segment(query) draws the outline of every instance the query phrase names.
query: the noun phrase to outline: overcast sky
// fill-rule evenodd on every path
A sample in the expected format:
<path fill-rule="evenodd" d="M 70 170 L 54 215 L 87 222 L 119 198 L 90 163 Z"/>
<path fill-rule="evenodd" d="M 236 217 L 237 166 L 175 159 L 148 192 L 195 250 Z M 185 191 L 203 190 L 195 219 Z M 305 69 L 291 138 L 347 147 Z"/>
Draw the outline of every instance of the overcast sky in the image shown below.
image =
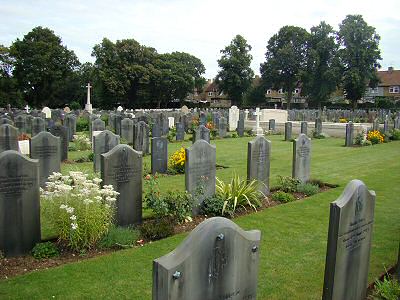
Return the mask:
<path fill-rule="evenodd" d="M 75 0 L 57 1 L 44 1 L 38 0 L 24 1 L 16 0 L 10 1 L 0 0 L 0 44 L 8 46 L 17 38 L 21 38 L 36 26 L 48 27 L 61 37 L 64 45 L 75 52 L 81 62 L 94 61 L 91 55 L 93 46 L 106 37 L 113 40 L 133 38 L 142 44 L 156 48 L 159 53 L 178 51 L 187 52 L 201 59 L 206 68 L 206 78 L 214 78 L 218 70 L 217 59 L 221 56 L 220 52 L 232 39 L 237 34 L 244 36 L 252 47 L 251 53 L 253 57 L 252 68 L 258 75 L 260 63 L 264 61 L 264 55 L 268 39 L 284 25 L 300 26 L 308 30 L 324 20 L 338 30 L 338 24 L 349 14 L 361 14 L 369 25 L 374 26 L 381 37 L 380 45 L 383 70 L 390 66 L 400 69 L 400 0 L 323 0 L 265 1 L 249 0 L 245 1 L 221 0 L 149 0 L 79 1 Z"/>

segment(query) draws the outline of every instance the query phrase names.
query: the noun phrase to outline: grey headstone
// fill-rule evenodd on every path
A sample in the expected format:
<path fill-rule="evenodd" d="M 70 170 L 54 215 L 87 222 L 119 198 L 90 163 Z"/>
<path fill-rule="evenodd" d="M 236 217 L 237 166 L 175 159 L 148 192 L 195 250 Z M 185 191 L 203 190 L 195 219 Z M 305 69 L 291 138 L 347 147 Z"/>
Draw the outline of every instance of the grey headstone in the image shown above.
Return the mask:
<path fill-rule="evenodd" d="M 219 123 L 218 132 L 219 137 L 224 138 L 226 137 L 228 128 L 228 123 L 225 117 L 222 117 L 219 119 Z"/>
<path fill-rule="evenodd" d="M 302 121 L 301 124 L 301 134 L 303 134 L 307 135 L 308 133 L 308 123 L 306 121 Z"/>
<path fill-rule="evenodd" d="M 205 125 L 201 125 L 194 131 L 193 142 L 193 143 L 199 140 L 204 140 L 210 143 L 210 133 L 209 129 L 204 126 Z"/>
<path fill-rule="evenodd" d="M 57 124 L 50 128 L 50 133 L 55 136 L 60 137 L 60 145 L 61 161 L 64 161 L 68 159 L 68 148 L 69 144 L 68 135 L 68 128 L 59 124 Z"/>
<path fill-rule="evenodd" d="M 180 122 L 176 123 L 176 140 L 179 141 L 183 141 L 185 136 L 184 124 Z"/>
<path fill-rule="evenodd" d="M 34 159 L 38 159 L 39 163 L 39 174 L 40 178 L 39 181 L 41 186 L 44 186 L 47 181 L 49 175 L 50 175 L 54 172 L 60 172 L 61 168 L 60 138 L 52 135 L 51 133 L 43 131 L 33 137 L 30 141 L 30 157 Z"/>
<path fill-rule="evenodd" d="M 18 115 L 15 119 L 15 127 L 18 128 L 20 134 L 24 133 L 28 133 L 27 132 L 26 115 Z"/>
<path fill-rule="evenodd" d="M 115 132 L 117 135 L 121 135 L 121 127 L 122 115 L 118 113 L 118 114 L 115 115 L 114 122 Z"/>
<path fill-rule="evenodd" d="M 269 130 L 271 131 L 275 131 L 275 119 L 270 119 L 269 122 Z"/>
<path fill-rule="evenodd" d="M 269 193 L 270 162 L 271 142 L 262 136 L 259 136 L 252 141 L 248 142 L 247 168 L 247 180 L 251 180 L 255 179 L 259 181 L 259 190 L 266 195 L 270 194 Z"/>
<path fill-rule="evenodd" d="M 99 172 L 101 168 L 101 154 L 109 152 L 111 150 L 120 143 L 120 137 L 117 135 L 108 130 L 104 130 L 96 136 L 95 135 L 93 139 L 94 159 L 94 170 L 95 172 Z"/>
<path fill-rule="evenodd" d="M 139 121 L 134 127 L 134 135 L 133 148 L 138 151 L 140 151 L 144 154 L 148 154 L 150 153 L 149 144 L 149 126 L 143 121 Z"/>
<path fill-rule="evenodd" d="M 373 125 L 373 130 L 379 130 L 380 125 L 379 120 L 377 117 L 375 120 L 374 118 Z"/>
<path fill-rule="evenodd" d="M 346 124 L 346 128 L 345 145 L 346 147 L 350 147 L 353 146 L 354 130 L 354 125 L 351 121 Z"/>
<path fill-rule="evenodd" d="M 215 195 L 216 183 L 216 148 L 214 145 L 210 145 L 206 140 L 198 140 L 189 148 L 185 149 L 186 153 L 185 170 L 185 186 L 187 191 L 193 195 L 198 191 L 199 187 L 202 186 L 204 190 L 202 197 L 197 197 L 198 204 L 196 202 L 193 211 L 197 215 L 199 207 L 205 198 Z"/>
<path fill-rule="evenodd" d="M 285 122 L 285 141 L 291 141 L 292 139 L 292 122 Z"/>
<path fill-rule="evenodd" d="M 237 225 L 228 219 L 218 217 L 207 220 L 198 225 L 182 243 L 175 250 L 164 256 L 153 261 L 153 300 L 189 300 L 244 299 L 256 299 L 257 279 L 259 260 L 259 250 L 261 235 L 260 230 L 244 231 Z"/>
<path fill-rule="evenodd" d="M 64 121 L 65 126 L 68 128 L 68 133 L 69 141 L 72 141 L 73 139 L 73 137 L 76 133 L 76 121 L 77 123 L 76 116 L 73 114 L 67 114 Z"/>
<path fill-rule="evenodd" d="M 297 178 L 303 183 L 307 182 L 310 178 L 310 174 L 311 152 L 311 139 L 304 134 L 300 134 L 298 138 L 293 141 L 293 154 L 292 177 Z"/>
<path fill-rule="evenodd" d="M 384 124 L 384 128 L 383 129 L 384 133 L 390 132 L 389 131 L 389 120 L 387 119 L 385 119 Z"/>
<path fill-rule="evenodd" d="M 167 138 L 163 137 L 156 137 L 151 139 L 151 168 L 152 174 L 159 173 L 167 173 L 168 165 L 168 142 Z"/>
<path fill-rule="evenodd" d="M 128 145 L 121 144 L 116 146 L 110 151 L 101 155 L 101 177 L 104 185 L 113 185 L 114 189 L 115 190 L 120 193 L 117 197 L 117 202 L 116 223 L 120 226 L 126 226 L 141 223 L 142 219 L 142 153 L 136 151 Z"/>
<path fill-rule="evenodd" d="M 2 118 L 1 120 L 0 118 L 0 123 L 1 125 L 6 124 L 14 126 L 14 122 L 11 120 L 7 118 Z"/>
<path fill-rule="evenodd" d="M 346 187 L 344 191 L 340 197 L 330 205 L 330 213 L 328 239 L 325 272 L 323 295 L 323 300 L 334 299 L 340 300 L 344 299 L 361 300 L 366 299 L 368 283 L 368 273 L 370 252 L 374 220 L 375 192 L 368 190 L 364 183 L 358 180 L 352 180 Z"/>
<path fill-rule="evenodd" d="M 14 150 L 9 150 L 0 153 L 0 250 L 7 256 L 15 256 L 29 253 L 36 243 L 41 242 L 40 219 L 39 186 L 39 172 L 38 161 L 28 158 Z"/>
<path fill-rule="evenodd" d="M 0 126 L 0 152 L 2 152 L 6 150 L 13 150 L 17 151 L 19 150 L 18 139 L 18 129 L 8 124 L 4 124 Z"/>
<path fill-rule="evenodd" d="M 203 125 L 205 126 L 207 121 L 207 117 L 205 112 L 200 112 L 199 123 L 199 125 Z"/>
<path fill-rule="evenodd" d="M 322 120 L 319 118 L 318 117 L 315 121 L 315 134 L 318 136 L 322 134 Z"/>
<path fill-rule="evenodd" d="M 91 122 L 91 132 L 96 131 L 104 131 L 106 129 L 105 122 L 103 120 L 99 119 L 95 119 L 95 120 Z"/>
<path fill-rule="evenodd" d="M 244 114 L 242 111 L 239 114 L 239 119 L 237 124 L 237 128 L 236 130 L 239 137 L 243 137 L 244 135 L 244 129 L 245 131 L 244 123 L 245 119 Z"/>
<path fill-rule="evenodd" d="M 159 122 L 157 122 L 153 124 L 151 132 L 152 132 L 152 136 L 153 138 L 156 137 L 161 137 L 162 133 L 161 135 L 161 128 Z"/>
<path fill-rule="evenodd" d="M 46 128 L 45 124 L 45 120 L 39 117 L 34 117 L 32 121 L 32 137 L 36 135 L 41 132 L 47 130 L 44 128 Z"/>
<path fill-rule="evenodd" d="M 124 118 L 121 122 L 121 138 L 125 139 L 128 143 L 132 145 L 133 143 L 133 128 L 134 124 L 133 120 L 132 120 L 128 118 Z"/>
<path fill-rule="evenodd" d="M 400 118 L 398 117 L 397 116 L 394 120 L 394 129 L 400 129 Z"/>

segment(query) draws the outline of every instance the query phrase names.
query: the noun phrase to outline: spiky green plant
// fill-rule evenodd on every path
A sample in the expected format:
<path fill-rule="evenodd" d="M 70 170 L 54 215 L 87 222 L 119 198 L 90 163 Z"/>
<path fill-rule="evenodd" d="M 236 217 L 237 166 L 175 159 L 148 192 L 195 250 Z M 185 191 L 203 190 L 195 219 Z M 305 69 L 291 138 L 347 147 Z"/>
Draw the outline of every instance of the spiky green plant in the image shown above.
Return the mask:
<path fill-rule="evenodd" d="M 223 214 L 229 210 L 233 214 L 238 206 L 243 208 L 250 207 L 255 210 L 261 205 L 260 198 L 264 196 L 265 197 L 261 191 L 259 191 L 259 182 L 256 180 L 246 181 L 248 180 L 241 180 L 237 174 L 233 174 L 232 180 L 228 183 L 225 183 L 217 178 L 215 179 L 217 180 L 216 191 L 218 195 L 224 202 L 222 213 Z"/>

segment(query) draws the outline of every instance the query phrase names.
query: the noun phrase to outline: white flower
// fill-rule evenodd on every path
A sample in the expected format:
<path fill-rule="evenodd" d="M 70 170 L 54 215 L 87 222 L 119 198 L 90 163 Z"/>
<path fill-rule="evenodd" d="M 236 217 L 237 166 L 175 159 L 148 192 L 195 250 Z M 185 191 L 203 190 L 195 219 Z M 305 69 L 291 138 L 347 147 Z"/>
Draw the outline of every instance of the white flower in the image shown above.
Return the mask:
<path fill-rule="evenodd" d="M 75 215 L 71 215 L 70 218 L 72 221 L 75 221 L 77 217 Z"/>
<path fill-rule="evenodd" d="M 67 205 L 63 204 L 60 206 L 60 209 L 66 209 L 69 207 Z"/>
<path fill-rule="evenodd" d="M 71 223 L 71 226 L 72 230 L 76 230 L 78 228 L 78 224 L 76 223 Z"/>
<path fill-rule="evenodd" d="M 74 208 L 72 207 L 66 207 L 66 209 L 67 213 L 72 214 L 74 212 Z"/>

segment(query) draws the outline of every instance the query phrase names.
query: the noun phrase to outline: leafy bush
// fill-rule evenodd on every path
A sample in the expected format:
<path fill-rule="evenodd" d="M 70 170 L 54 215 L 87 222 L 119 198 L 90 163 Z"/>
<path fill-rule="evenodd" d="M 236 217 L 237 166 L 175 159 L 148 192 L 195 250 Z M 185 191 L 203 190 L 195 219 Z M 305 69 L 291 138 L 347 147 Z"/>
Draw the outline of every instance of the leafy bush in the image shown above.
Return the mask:
<path fill-rule="evenodd" d="M 391 139 L 394 140 L 400 140 L 400 130 L 398 129 L 392 129 L 391 134 Z"/>
<path fill-rule="evenodd" d="M 75 146 L 78 151 L 83 151 L 91 149 L 91 142 L 89 138 L 85 135 L 81 134 L 78 134 L 73 136 Z"/>
<path fill-rule="evenodd" d="M 21 133 L 23 134 L 19 134 L 17 138 L 18 141 L 29 140 L 30 140 L 29 134 L 28 136 L 26 133 Z"/>
<path fill-rule="evenodd" d="M 79 102 L 75 101 L 72 101 L 69 106 L 71 110 L 77 110 L 81 109 L 81 104 L 80 106 Z"/>
<path fill-rule="evenodd" d="M 309 183 L 302 183 L 304 184 L 299 184 L 297 187 L 297 192 L 303 193 L 304 194 L 308 196 L 310 196 L 318 193 L 319 191 L 319 187 L 320 186 Z"/>
<path fill-rule="evenodd" d="M 214 196 L 206 198 L 202 203 L 200 210 L 201 214 L 209 216 L 223 216 L 224 201 L 224 200 L 217 195 L 214 195 Z M 224 212 L 227 214 L 231 214 L 226 209 Z"/>
<path fill-rule="evenodd" d="M 89 120 L 87 118 L 83 117 L 78 117 L 76 124 L 76 128 L 77 132 L 88 131 L 89 131 Z"/>
<path fill-rule="evenodd" d="M 238 138 L 239 137 L 237 133 L 235 132 L 233 132 L 231 136 L 233 138 Z"/>
<path fill-rule="evenodd" d="M 356 135 L 354 140 L 356 145 L 360 145 L 361 146 L 363 145 L 365 140 L 366 140 L 365 132 L 363 132 L 365 131 L 361 132 Z"/>
<path fill-rule="evenodd" d="M 34 258 L 39 259 L 49 258 L 59 256 L 59 251 L 57 247 L 51 242 L 44 242 L 42 243 L 37 243 L 34 247 L 31 252 Z"/>
<path fill-rule="evenodd" d="M 290 192 L 288 193 L 296 192 L 297 190 L 297 186 L 301 183 L 299 179 L 291 177 L 292 176 L 282 176 L 278 175 L 278 181 L 279 189 L 287 193 Z"/>
<path fill-rule="evenodd" d="M 99 241 L 98 246 L 103 249 L 122 248 L 128 248 L 134 246 L 138 240 L 140 235 L 139 231 L 132 228 L 126 227 L 122 227 L 112 226 L 109 230 L 107 234 L 103 236 L 103 238 Z"/>
<path fill-rule="evenodd" d="M 339 123 L 347 123 L 348 122 L 346 118 L 340 118 L 339 121 Z"/>
<path fill-rule="evenodd" d="M 375 131 L 369 131 L 367 135 L 367 140 L 368 140 L 373 144 L 383 143 L 384 141 L 384 136 L 377 130 L 373 130 Z"/>
<path fill-rule="evenodd" d="M 182 146 L 180 149 L 174 152 L 171 156 L 168 161 L 168 170 L 173 174 L 181 173 L 182 175 L 185 171 L 185 163 L 186 155 L 185 150 Z"/>
<path fill-rule="evenodd" d="M 145 180 L 145 184 L 148 191 L 145 195 L 144 200 L 146 206 L 152 210 L 156 217 L 160 219 L 168 217 L 173 221 L 180 223 L 186 220 L 191 220 L 192 209 L 193 205 L 193 198 L 187 191 L 183 192 L 173 192 L 169 191 L 164 196 L 160 194 L 159 186 L 157 176 L 146 175 Z"/>
<path fill-rule="evenodd" d="M 100 119 L 105 122 L 105 126 L 108 126 L 108 123 L 109 119 L 107 115 L 101 115 Z"/>
<path fill-rule="evenodd" d="M 394 300 L 398 300 L 400 297 L 400 283 L 394 278 L 392 278 L 387 275 L 386 274 L 383 281 L 376 280 L 375 283 L 375 288 L 373 293 L 374 295 L 377 299 Z"/>
<path fill-rule="evenodd" d="M 229 211 L 234 213 L 237 207 L 239 206 L 244 208 L 249 207 L 253 208 L 254 210 L 261 205 L 260 198 L 264 195 L 259 191 L 258 186 L 258 181 L 256 180 L 249 181 L 245 180 L 241 180 L 237 174 L 234 174 L 232 179 L 230 183 L 226 184 L 222 181 L 216 178 L 217 182 L 216 188 L 217 194 L 224 202 L 222 214 Z"/>
<path fill-rule="evenodd" d="M 151 222 L 147 222 L 142 224 L 139 228 L 140 234 L 143 239 L 150 240 L 157 240 L 165 238 L 174 234 L 174 223 L 170 221 L 167 217 L 166 219 L 158 219 Z"/>
<path fill-rule="evenodd" d="M 326 137 L 323 133 L 319 134 L 318 135 L 316 131 L 312 131 L 312 135 L 314 139 L 324 139 Z"/>
<path fill-rule="evenodd" d="M 274 201 L 278 201 L 282 203 L 286 203 L 290 202 L 295 201 L 295 197 L 291 194 L 282 191 L 278 191 L 272 194 L 272 198 Z"/>
<path fill-rule="evenodd" d="M 86 174 L 71 171 L 68 176 L 64 176 L 60 173 L 53 173 L 46 184 L 46 190 L 41 189 L 41 207 L 43 210 L 43 215 L 51 226 L 57 230 L 59 241 L 71 249 L 77 251 L 81 251 L 93 247 L 108 231 L 112 223 L 115 210 L 115 204 L 117 193 L 111 185 L 104 185 L 102 189 L 99 185 L 102 180 L 98 178 L 88 179 Z"/>
<path fill-rule="evenodd" d="M 77 164 L 78 163 L 93 162 L 94 158 L 94 154 L 95 153 L 91 152 L 86 156 L 80 157 L 74 160 Z"/>
<path fill-rule="evenodd" d="M 170 129 L 167 135 L 167 140 L 170 142 L 174 142 L 176 137 L 176 127 L 174 127 Z"/>

